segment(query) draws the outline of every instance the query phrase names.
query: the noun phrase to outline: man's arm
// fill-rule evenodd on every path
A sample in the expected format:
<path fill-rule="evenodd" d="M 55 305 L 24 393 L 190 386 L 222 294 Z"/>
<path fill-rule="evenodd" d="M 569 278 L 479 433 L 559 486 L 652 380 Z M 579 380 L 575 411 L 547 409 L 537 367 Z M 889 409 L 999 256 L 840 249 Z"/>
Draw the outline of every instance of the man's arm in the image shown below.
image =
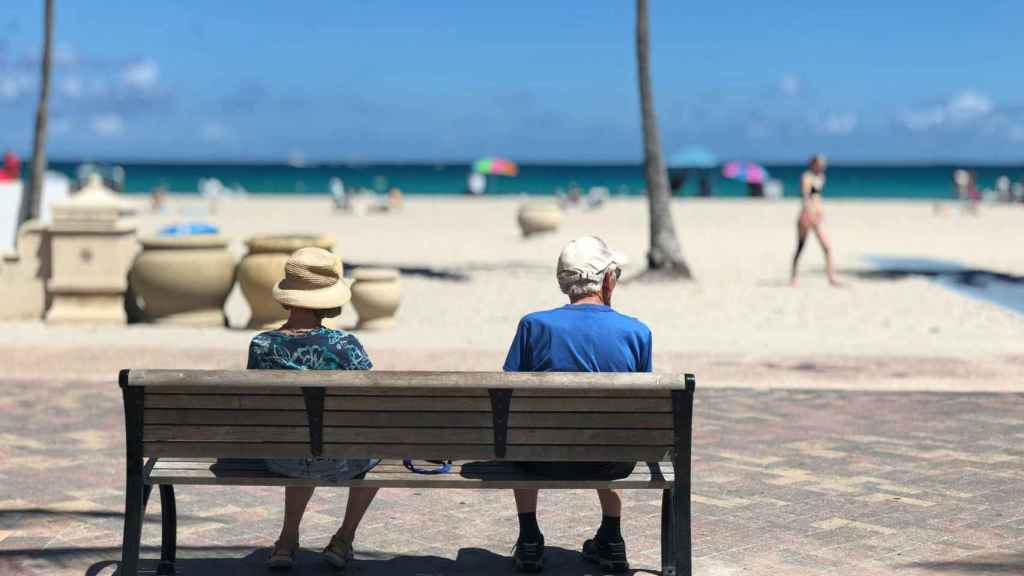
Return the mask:
<path fill-rule="evenodd" d="M 528 327 L 524 321 L 520 319 L 515 336 L 510 346 L 503 368 L 504 371 L 511 372 L 530 371 L 532 369 L 528 365 L 528 353 L 527 349 L 528 337 Z"/>

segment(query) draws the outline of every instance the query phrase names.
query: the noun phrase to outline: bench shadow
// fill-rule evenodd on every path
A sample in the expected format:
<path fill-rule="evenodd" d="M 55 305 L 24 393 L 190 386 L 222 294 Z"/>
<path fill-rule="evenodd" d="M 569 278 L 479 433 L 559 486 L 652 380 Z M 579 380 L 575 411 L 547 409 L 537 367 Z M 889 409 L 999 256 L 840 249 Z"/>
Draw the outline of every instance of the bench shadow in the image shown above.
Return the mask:
<path fill-rule="evenodd" d="M 919 562 L 903 565 L 906 567 L 942 573 L 967 574 L 1024 574 L 1024 552 L 1019 553 L 989 554 L 969 557 L 951 561 Z"/>
<path fill-rule="evenodd" d="M 489 576 L 513 576 L 517 574 L 510 555 L 503 555 L 479 548 L 462 548 L 454 560 L 432 555 L 398 555 L 375 551 L 361 551 L 343 573 L 347 576 L 464 576 L 485 574 Z M 263 566 L 270 550 L 258 549 L 240 557 L 220 557 L 179 559 L 176 566 L 178 574 L 192 576 L 248 576 L 263 575 L 315 576 L 337 575 L 338 571 L 321 560 L 317 551 L 303 549 L 297 554 L 295 567 L 287 572 L 271 570 Z M 556 547 L 547 547 L 544 573 L 562 576 L 599 576 L 603 573 L 594 565 L 586 563 L 577 551 Z M 84 576 L 120 576 L 116 561 L 96 562 L 85 571 Z M 148 576 L 155 574 L 156 560 L 151 557 L 142 562 L 139 574 Z M 626 574 L 659 575 L 659 571 L 632 570 Z M 219 549 L 226 552 L 235 551 L 235 547 Z"/>

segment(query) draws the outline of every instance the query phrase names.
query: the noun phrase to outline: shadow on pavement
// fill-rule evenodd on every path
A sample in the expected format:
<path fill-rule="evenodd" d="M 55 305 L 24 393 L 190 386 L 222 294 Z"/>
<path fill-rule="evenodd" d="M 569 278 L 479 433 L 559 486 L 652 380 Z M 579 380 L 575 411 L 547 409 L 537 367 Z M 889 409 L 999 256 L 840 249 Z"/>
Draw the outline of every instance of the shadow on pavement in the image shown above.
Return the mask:
<path fill-rule="evenodd" d="M 381 552 L 360 552 L 343 573 L 347 576 L 432 576 L 465 575 L 512 576 L 517 574 L 510 557 L 479 548 L 465 548 L 460 550 L 455 560 L 434 556 L 393 555 Z M 207 548 L 218 553 L 217 557 L 178 559 L 177 573 L 192 576 L 241 576 L 287 574 L 291 576 L 336 575 L 338 571 L 321 560 L 317 551 L 302 549 L 296 557 L 296 565 L 288 572 L 269 570 L 264 565 L 269 549 L 250 550 L 242 557 L 229 557 L 238 547 Z M 597 567 L 582 560 L 579 552 L 556 547 L 547 547 L 544 573 L 562 576 L 598 576 L 602 573 Z M 83 576 L 121 576 L 115 561 L 107 560 L 93 564 L 87 569 Z M 148 549 L 139 574 L 150 575 L 155 571 L 157 550 Z M 201 555 L 204 548 L 181 548 L 186 555 L 195 550 Z M 656 571 L 635 570 L 629 574 L 661 574 Z M 44 559 L 49 551 L 40 551 Z M 228 557 L 222 557 L 220 553 L 228 553 Z M 116 549 L 111 555 L 119 553 Z"/>
<path fill-rule="evenodd" d="M 906 567 L 928 570 L 940 573 L 967 574 L 1024 574 L 1024 552 L 995 555 L 986 555 L 963 558 L 953 561 L 931 562 L 919 562 L 907 565 Z"/>

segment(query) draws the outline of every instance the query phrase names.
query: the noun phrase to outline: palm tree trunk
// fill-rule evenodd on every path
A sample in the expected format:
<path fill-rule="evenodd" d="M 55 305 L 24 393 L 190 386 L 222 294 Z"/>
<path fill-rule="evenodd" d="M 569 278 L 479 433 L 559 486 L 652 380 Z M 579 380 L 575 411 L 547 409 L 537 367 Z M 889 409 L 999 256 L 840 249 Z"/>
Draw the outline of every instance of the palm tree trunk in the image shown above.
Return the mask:
<path fill-rule="evenodd" d="M 53 23 L 53 0 L 45 0 L 44 37 L 43 53 L 41 68 L 41 85 L 35 123 L 34 141 L 28 185 L 23 187 L 19 219 L 19 225 L 30 219 L 38 218 L 40 214 L 42 191 L 47 165 L 46 150 L 46 134 L 51 72 L 51 58 Z"/>
<path fill-rule="evenodd" d="M 651 85 L 649 57 L 649 29 L 647 0 L 636 0 L 636 42 L 639 86 L 644 140 L 644 167 L 649 208 L 650 244 L 648 255 L 649 270 L 684 279 L 692 278 L 691 272 L 682 255 L 681 247 L 676 234 L 671 212 L 668 177 L 662 154 Z"/>

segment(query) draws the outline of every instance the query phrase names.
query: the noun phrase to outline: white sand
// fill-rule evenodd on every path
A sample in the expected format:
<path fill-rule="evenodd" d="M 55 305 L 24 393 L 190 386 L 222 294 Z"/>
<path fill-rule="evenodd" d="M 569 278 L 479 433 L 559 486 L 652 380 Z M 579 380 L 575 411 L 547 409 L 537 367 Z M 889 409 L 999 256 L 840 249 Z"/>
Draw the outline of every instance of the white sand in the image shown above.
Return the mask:
<path fill-rule="evenodd" d="M 1018 206 L 985 206 L 978 217 L 964 215 L 950 205 L 945 215 L 934 215 L 932 202 L 826 201 L 826 224 L 845 289 L 830 289 L 822 275 L 823 257 L 812 239 L 804 255 L 800 286 L 787 286 L 789 261 L 794 247 L 796 203 L 697 199 L 674 202 L 674 215 L 688 261 L 698 278 L 695 283 L 626 282 L 616 292 L 615 307 L 648 323 L 654 332 L 659 368 L 695 370 L 706 384 L 854 386 L 869 373 L 872 387 L 959 388 L 1023 389 L 1024 315 L 959 293 L 921 277 L 893 280 L 864 280 L 855 274 L 875 269 L 869 257 L 929 258 L 1019 276 L 1024 275 L 1024 255 L 1020 243 L 1024 209 Z M 223 202 L 213 221 L 237 241 L 233 249 L 242 254 L 241 239 L 254 233 L 330 232 L 338 236 L 337 250 L 346 262 L 425 268 L 468 275 L 464 282 L 405 275 L 398 329 L 358 335 L 381 365 L 390 368 L 498 368 L 521 314 L 564 303 L 552 274 L 561 244 L 582 234 L 598 234 L 633 259 L 627 277 L 643 269 L 647 238 L 646 204 L 640 199 L 616 200 L 597 212 L 568 211 L 557 234 L 523 240 L 514 221 L 519 199 L 412 198 L 400 213 L 359 217 L 334 212 L 326 197 L 255 198 Z M 17 377 L 29 377 L 46 371 L 30 364 L 36 347 L 135 351 L 133 358 L 163 365 L 178 357 L 193 364 L 229 365 L 240 358 L 250 333 L 239 330 L 194 330 L 136 327 L 125 329 L 83 329 L 21 324 L 0 329 L 0 343 L 8 352 L 19 351 Z M 143 216 L 144 232 L 202 210 L 201 201 L 172 197 L 169 214 Z M 236 289 L 227 306 L 232 325 L 244 325 L 249 311 Z M 113 355 L 100 365 L 139 365 Z M 341 325 L 354 324 L 354 311 L 345 310 Z M 1024 283 L 1010 289 L 1024 294 Z M 59 376 L 70 372 L 47 368 Z"/>

